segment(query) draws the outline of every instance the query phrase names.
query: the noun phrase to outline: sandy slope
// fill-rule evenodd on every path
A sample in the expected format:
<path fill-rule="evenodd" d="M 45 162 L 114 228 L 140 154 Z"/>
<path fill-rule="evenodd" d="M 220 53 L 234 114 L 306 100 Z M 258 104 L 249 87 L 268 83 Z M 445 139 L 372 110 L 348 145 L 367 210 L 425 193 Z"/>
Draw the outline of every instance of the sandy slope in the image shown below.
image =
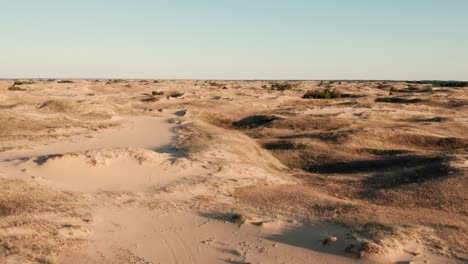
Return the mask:
<path fill-rule="evenodd" d="M 278 95 L 252 88 L 252 83 L 229 83 L 229 89 L 215 88 L 192 81 L 152 83 L 145 81 L 78 81 L 68 84 L 46 81 L 23 85 L 25 91 L 8 91 L 9 82 L 3 81 L 0 85 L 0 136 L 0 175 L 5 182 L 1 185 L 9 198 L 0 203 L 0 239 L 3 249 L 0 254 L 0 260 L 7 263 L 45 262 L 68 263 L 407 263 L 462 263 L 457 259 L 437 254 L 418 240 L 404 239 L 400 241 L 388 239 L 384 254 L 369 254 L 361 258 L 344 250 L 347 246 L 360 244 L 352 230 L 341 225 L 321 221 L 319 216 L 305 217 L 302 213 L 304 196 L 311 201 L 322 200 L 326 203 L 340 199 L 319 192 L 311 194 L 304 192 L 305 185 L 292 176 L 292 172 L 270 152 L 260 146 L 254 138 L 234 129 L 227 129 L 222 118 L 241 117 L 250 110 L 259 113 L 273 109 L 285 116 L 337 116 L 349 120 L 387 113 L 388 109 L 377 106 L 373 109 L 352 107 L 303 107 L 293 94 Z M 257 210 L 257 202 L 272 189 L 277 188 L 278 200 L 273 199 L 278 207 L 262 202 L 269 209 Z M 424 109 L 391 109 L 392 114 L 401 117 L 427 114 Z M 283 198 L 284 190 L 297 189 L 297 204 Z M 17 190 L 26 188 L 29 200 L 15 197 Z M 40 201 L 33 210 L 16 201 Z M 339 240 L 323 245 L 324 239 L 335 235 Z M 157 97 L 150 93 L 161 89 L 166 95 Z M 58 206 L 48 206 L 51 194 Z M 279 129 L 267 133 L 273 135 L 287 131 Z M 237 214 L 246 219 L 232 220 Z M 289 209 L 278 211 L 285 203 Z M 18 222 L 20 218 L 32 220 Z M 174 95 L 177 90 L 183 95 Z"/>

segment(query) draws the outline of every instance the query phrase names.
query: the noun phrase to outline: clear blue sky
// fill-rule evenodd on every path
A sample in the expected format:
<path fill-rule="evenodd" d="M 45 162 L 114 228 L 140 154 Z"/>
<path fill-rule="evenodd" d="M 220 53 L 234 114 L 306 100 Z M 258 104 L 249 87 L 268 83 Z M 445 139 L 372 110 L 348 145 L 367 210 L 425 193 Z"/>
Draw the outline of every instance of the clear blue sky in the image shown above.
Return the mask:
<path fill-rule="evenodd" d="M 468 80 L 468 0 L 265 0 L 124 0 L 0 0 L 0 78 L 38 77 L 51 78 L 171 78 L 194 79 L 445 79 Z"/>

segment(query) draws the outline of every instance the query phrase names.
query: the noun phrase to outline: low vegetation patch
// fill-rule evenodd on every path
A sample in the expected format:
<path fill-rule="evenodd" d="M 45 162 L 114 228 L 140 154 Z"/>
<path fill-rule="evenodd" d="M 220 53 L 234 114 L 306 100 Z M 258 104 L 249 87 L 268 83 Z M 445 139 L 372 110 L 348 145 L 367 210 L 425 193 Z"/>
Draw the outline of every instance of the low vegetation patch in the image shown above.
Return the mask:
<path fill-rule="evenodd" d="M 283 129 L 287 129 L 295 131 L 320 130 L 324 130 L 328 131 L 340 129 L 348 127 L 353 123 L 349 121 L 341 118 L 328 116 L 313 116 L 307 117 L 283 118 L 273 123 L 272 126 L 274 128 Z"/>
<path fill-rule="evenodd" d="M 444 150 L 448 150 L 461 149 L 468 148 L 468 139 L 464 138 L 452 137 L 441 137 L 429 135 L 411 134 L 409 133 L 389 138 L 389 142 L 391 142 L 402 145 L 402 146 L 419 148 L 429 150 L 433 150 L 437 149 Z"/>
<path fill-rule="evenodd" d="M 32 81 L 20 81 L 16 80 L 18 81 L 14 81 L 12 85 L 8 88 L 8 90 L 13 91 L 24 91 L 27 89 L 23 88 L 17 86 L 26 85 L 34 84 L 34 82 Z"/>
<path fill-rule="evenodd" d="M 2 252 L 2 256 L 18 255 L 26 259 L 40 263 L 52 263 L 53 256 L 60 252 L 61 248 L 75 244 L 80 241 L 80 238 L 71 236 L 63 236 L 57 232 L 63 227 L 63 222 L 72 218 L 76 221 L 85 220 L 89 221 L 89 215 L 78 211 L 75 204 L 75 199 L 74 195 L 57 192 L 38 187 L 34 187 L 20 181 L 16 181 L 0 179 L 0 248 Z M 20 232 L 15 230 L 23 230 Z"/>
<path fill-rule="evenodd" d="M 221 83 L 218 83 L 213 81 L 209 81 L 208 84 L 209 85 L 215 87 L 222 87 L 225 86 Z"/>
<path fill-rule="evenodd" d="M 186 124 L 177 128 L 176 131 L 179 135 L 179 139 L 174 146 L 176 150 L 186 152 L 188 157 L 195 157 L 197 153 L 202 151 L 208 148 L 212 143 L 215 139 L 214 135 L 204 130 L 204 128 L 199 125 L 194 123 L 189 123 L 191 124 Z"/>
<path fill-rule="evenodd" d="M 125 81 L 121 79 L 120 79 L 111 79 L 107 81 L 106 84 L 121 83 Z"/>
<path fill-rule="evenodd" d="M 151 92 L 152 96 L 157 96 L 164 95 L 164 91 L 153 91 Z"/>
<path fill-rule="evenodd" d="M 20 81 L 16 80 L 18 81 L 14 81 L 13 85 L 29 85 L 34 84 L 34 81 Z"/>
<path fill-rule="evenodd" d="M 172 92 L 166 97 L 171 98 L 178 98 L 183 96 L 184 94 L 183 92 L 179 92 L 175 91 L 176 92 Z"/>
<path fill-rule="evenodd" d="M 291 83 L 287 82 L 285 83 L 275 83 L 271 84 L 271 85 L 270 89 L 273 90 L 280 91 L 291 90 L 297 86 Z"/>
<path fill-rule="evenodd" d="M 19 87 L 14 84 L 8 88 L 8 90 L 13 91 L 25 91 L 26 89 Z"/>
<path fill-rule="evenodd" d="M 410 121 L 421 122 L 431 122 L 440 123 L 449 121 L 450 119 L 446 117 L 434 117 L 430 118 L 415 118 L 410 120 Z"/>
<path fill-rule="evenodd" d="M 302 97 L 302 98 L 307 99 L 325 99 L 340 98 L 342 97 L 340 92 L 338 89 L 334 88 L 325 88 L 327 89 L 322 89 L 310 90 L 305 93 Z"/>
<path fill-rule="evenodd" d="M 379 89 L 386 89 L 391 88 L 389 89 L 394 89 L 392 85 L 389 83 L 383 82 L 385 83 L 379 83 L 377 87 Z"/>
<path fill-rule="evenodd" d="M 426 80 L 422 81 L 413 81 L 408 83 L 425 84 L 431 84 L 436 87 L 468 87 L 468 82 L 464 81 L 441 81 L 429 80 Z"/>
<path fill-rule="evenodd" d="M 230 221 L 237 224 L 244 224 L 247 219 L 246 216 L 240 213 L 233 213 L 230 217 Z"/>
<path fill-rule="evenodd" d="M 146 103 L 158 101 L 159 99 L 155 97 L 151 96 L 152 97 L 148 97 L 141 99 L 142 102 L 146 102 Z"/>
<path fill-rule="evenodd" d="M 411 85 L 406 88 L 398 90 L 398 92 L 415 93 L 429 93 L 433 91 L 432 86 L 428 86 L 420 87 Z"/>

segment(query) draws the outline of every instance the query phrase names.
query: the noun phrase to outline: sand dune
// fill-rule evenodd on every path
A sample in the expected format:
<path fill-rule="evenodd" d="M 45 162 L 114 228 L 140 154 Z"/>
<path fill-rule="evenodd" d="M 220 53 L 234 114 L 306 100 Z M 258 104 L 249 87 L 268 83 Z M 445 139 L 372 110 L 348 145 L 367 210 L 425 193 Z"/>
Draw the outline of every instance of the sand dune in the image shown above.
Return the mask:
<path fill-rule="evenodd" d="M 389 98 L 388 86 L 364 82 L 332 84 L 341 88 L 343 96 L 337 99 L 301 99 L 306 90 L 320 87 L 320 82 L 297 82 L 292 90 L 278 91 L 265 88 L 266 82 L 225 81 L 220 84 L 198 81 L 105 81 L 77 80 L 72 83 L 36 80 L 15 91 L 8 90 L 9 81 L 0 81 L 0 173 L 2 190 L 0 194 L 0 260 L 5 263 L 378 263 L 461 263 L 466 261 L 467 230 L 466 219 L 466 134 L 466 89 L 407 90 L 407 83 L 391 83 L 400 93 Z"/>

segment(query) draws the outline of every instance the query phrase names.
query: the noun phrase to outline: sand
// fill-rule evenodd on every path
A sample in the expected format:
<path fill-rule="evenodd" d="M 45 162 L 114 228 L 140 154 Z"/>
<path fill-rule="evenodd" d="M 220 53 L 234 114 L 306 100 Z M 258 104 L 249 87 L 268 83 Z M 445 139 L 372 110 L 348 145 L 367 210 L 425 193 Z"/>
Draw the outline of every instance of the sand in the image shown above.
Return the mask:
<path fill-rule="evenodd" d="M 218 87 L 195 81 L 93 81 L 77 80 L 70 84 L 60 84 L 54 81 L 35 81 L 24 86 L 25 91 L 8 91 L 9 81 L 0 81 L 0 136 L 0 175 L 6 201 L 0 200 L 1 247 L 0 260 L 5 263 L 330 263 L 464 263 L 462 256 L 436 249 L 419 234 L 429 234 L 421 223 L 421 233 L 384 237 L 381 241 L 382 253 L 362 256 L 344 250 L 351 245 L 360 246 L 363 241 L 373 241 L 359 235 L 343 220 L 327 218 L 303 209 L 343 202 L 340 195 L 329 195 L 295 177 L 301 170 L 286 162 L 282 155 L 263 147 L 264 133 L 284 139 L 292 135 L 298 138 L 309 136 L 306 130 L 292 132 L 283 127 L 260 127 L 245 131 L 233 128 L 227 120 L 239 120 L 251 113 L 264 114 L 273 110 L 283 117 L 315 117 L 332 116 L 346 121 L 372 119 L 374 115 L 404 118 L 418 116 L 428 117 L 427 106 L 401 109 L 378 105 L 371 108 L 334 105 L 305 105 L 299 101 L 302 91 L 276 92 L 261 90 L 260 83 L 228 82 Z M 439 113 L 451 118 L 455 126 L 446 133 L 454 137 L 467 121 L 439 108 Z M 29 199 L 40 201 L 34 210 L 26 208 L 12 190 L 26 190 Z M 363 202 L 358 205 L 367 210 L 384 210 Z M 378 94 L 375 89 L 363 88 L 358 93 Z M 385 209 L 386 213 L 400 216 L 402 212 Z M 164 96 L 153 96 L 151 91 L 164 91 Z M 336 237 L 336 241 L 324 245 L 324 239 Z M 340 148 L 328 147 L 330 151 L 340 152 Z M 350 206 L 355 206 L 355 201 L 347 200 Z M 333 122 L 319 126 L 336 126 Z M 370 122 L 366 128 L 371 130 L 374 125 Z M 327 140 L 324 134 L 319 134 L 321 140 Z M 301 157 L 288 156 L 296 161 Z M 182 95 L 172 96 L 178 90 Z M 2 201 L 7 205 L 3 212 Z M 329 184 L 330 190 L 336 186 Z"/>

